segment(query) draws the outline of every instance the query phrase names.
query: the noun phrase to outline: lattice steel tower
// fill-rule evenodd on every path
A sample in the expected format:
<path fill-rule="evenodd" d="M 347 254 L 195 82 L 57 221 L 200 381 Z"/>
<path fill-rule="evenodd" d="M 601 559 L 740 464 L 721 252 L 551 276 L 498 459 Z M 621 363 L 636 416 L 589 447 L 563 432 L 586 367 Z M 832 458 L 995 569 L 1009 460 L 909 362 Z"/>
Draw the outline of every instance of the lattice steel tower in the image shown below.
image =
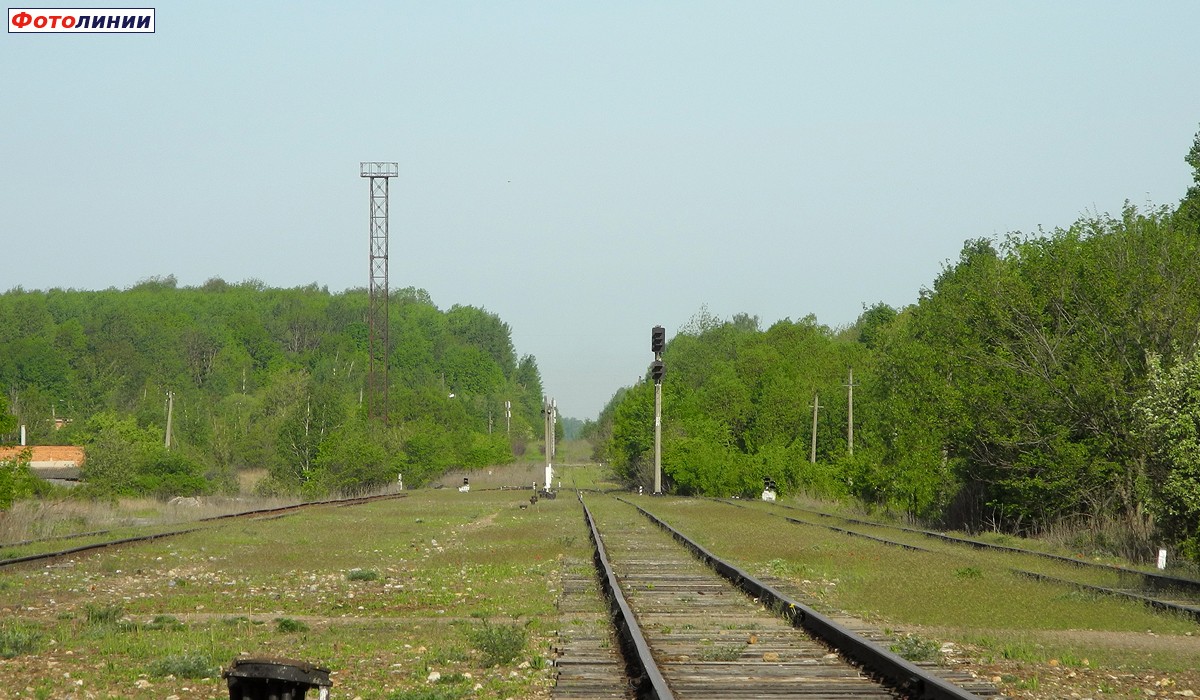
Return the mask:
<path fill-rule="evenodd" d="M 388 422 L 388 360 L 390 351 L 388 313 L 389 286 L 388 281 L 388 179 L 398 176 L 398 162 L 360 162 L 360 177 L 370 178 L 370 275 L 368 321 L 369 333 L 368 350 L 369 354 L 367 396 L 368 417 L 372 419 L 378 419 L 386 426 Z"/>

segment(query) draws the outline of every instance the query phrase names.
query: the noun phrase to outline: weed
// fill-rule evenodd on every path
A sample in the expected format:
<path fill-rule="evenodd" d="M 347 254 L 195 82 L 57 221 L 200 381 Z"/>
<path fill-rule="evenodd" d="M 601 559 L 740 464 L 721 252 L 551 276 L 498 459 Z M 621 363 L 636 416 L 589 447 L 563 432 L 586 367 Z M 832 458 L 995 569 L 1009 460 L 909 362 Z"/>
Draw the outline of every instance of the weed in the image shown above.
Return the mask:
<path fill-rule="evenodd" d="M 439 685 L 429 688 L 423 688 L 408 690 L 398 690 L 387 696 L 387 700 L 459 700 L 469 695 L 469 689 L 461 687 L 450 687 Z"/>
<path fill-rule="evenodd" d="M 185 653 L 166 657 L 150 664 L 149 670 L 152 675 L 160 677 L 171 676 L 194 679 L 215 677 L 219 672 L 210 659 L 202 655 Z"/>
<path fill-rule="evenodd" d="M 465 662 L 469 657 L 468 653 L 463 649 L 457 646 L 449 646 L 445 647 L 436 647 L 430 650 L 428 654 L 424 657 L 426 663 L 441 665 Z"/>
<path fill-rule="evenodd" d="M 20 655 L 36 653 L 40 647 L 42 636 L 40 629 L 33 625 L 19 622 L 5 622 L 0 624 L 0 658 L 13 658 Z"/>
<path fill-rule="evenodd" d="M 746 645 L 723 645 L 705 649 L 700 653 L 698 658 L 703 661 L 735 661 L 740 657 L 746 648 Z"/>
<path fill-rule="evenodd" d="M 149 622 L 141 626 L 142 629 L 155 630 L 181 631 L 186 629 L 185 625 L 175 617 L 170 615 L 157 615 Z"/>
<path fill-rule="evenodd" d="M 1040 646 L 1021 642 L 1016 642 L 1003 645 L 1000 651 L 1003 658 L 1009 660 L 1029 662 L 1041 662 L 1046 660 L 1045 652 Z"/>
<path fill-rule="evenodd" d="M 959 578 L 982 578 L 983 574 L 980 568 L 972 566 L 960 568 L 955 570 L 955 576 Z"/>
<path fill-rule="evenodd" d="M 940 661 L 942 656 L 940 644 L 934 640 L 926 640 L 914 635 L 907 635 L 890 646 L 890 650 L 905 659 L 911 661 Z"/>
<path fill-rule="evenodd" d="M 517 657 L 524 650 L 528 637 L 526 630 L 518 625 L 493 625 L 485 620 L 482 625 L 478 626 L 470 632 L 470 639 L 475 648 L 481 652 L 483 665 L 487 667 L 508 663 Z"/>
<path fill-rule="evenodd" d="M 369 569 L 351 569 L 346 575 L 346 579 L 350 581 L 375 581 L 381 577 L 377 571 Z"/>
<path fill-rule="evenodd" d="M 281 633 L 291 633 L 306 632 L 310 629 L 308 625 L 301 621 L 290 618 L 284 617 L 275 619 L 276 625 L 276 630 Z"/>
<path fill-rule="evenodd" d="M 115 626 L 120 621 L 124 614 L 123 606 L 119 605 L 99 605 L 85 604 L 86 621 L 87 625 L 99 627 Z"/>

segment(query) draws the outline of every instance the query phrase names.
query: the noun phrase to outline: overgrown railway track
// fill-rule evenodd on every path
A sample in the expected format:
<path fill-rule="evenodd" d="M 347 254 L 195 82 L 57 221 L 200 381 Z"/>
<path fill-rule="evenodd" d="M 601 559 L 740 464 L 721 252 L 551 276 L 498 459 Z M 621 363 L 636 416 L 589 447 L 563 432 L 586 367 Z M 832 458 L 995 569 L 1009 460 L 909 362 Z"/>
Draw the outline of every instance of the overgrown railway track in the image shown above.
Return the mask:
<path fill-rule="evenodd" d="M 29 540 L 0 547 L 0 569 L 17 565 L 49 561 L 86 552 L 187 534 L 202 529 L 201 525 L 125 537 L 101 540 L 56 550 L 20 555 L 12 555 L 13 551 L 22 546 L 35 545 L 41 542 L 57 541 L 107 535 L 110 531 L 84 533 L 77 536 L 57 536 L 36 540 Z M 400 493 L 327 500 L 252 510 L 207 517 L 194 521 L 203 524 L 218 521 L 241 518 L 261 519 L 281 517 L 315 507 L 340 507 L 357 505 L 376 501 L 405 497 Z"/>
<path fill-rule="evenodd" d="M 607 646 L 593 635 L 585 639 L 572 639 L 568 629 L 558 663 L 560 672 L 554 698 L 790 698 L 925 698 L 945 700 L 982 697 L 898 656 L 717 557 L 646 510 L 617 499 L 599 496 L 584 512 L 595 548 L 595 562 L 602 587 L 609 600 L 616 641 Z M 980 683 L 975 689 L 987 695 L 994 694 L 992 687 Z M 623 652 L 617 664 L 616 648 Z"/>
<path fill-rule="evenodd" d="M 771 514 L 797 525 L 819 527 L 850 536 L 866 538 L 881 543 L 911 550 L 928 552 L 933 550 L 907 542 L 861 531 L 867 529 L 889 531 L 912 537 L 928 538 L 957 547 L 963 547 L 1043 560 L 1103 573 L 1117 578 L 1116 585 L 1103 585 L 1016 567 L 1008 567 L 1015 574 L 1051 583 L 1069 586 L 1093 593 L 1129 599 L 1158 610 L 1184 616 L 1200 622 L 1200 581 L 1048 553 L 996 544 L 920 529 L 887 524 L 840 516 L 788 505 L 776 504 L 766 507 Z M 774 509 L 783 509 L 807 515 L 811 519 L 804 520 L 780 514 Z M 860 528 L 854 529 L 827 524 L 829 519 Z M 746 506 L 742 503 L 721 501 L 736 506 Z"/>

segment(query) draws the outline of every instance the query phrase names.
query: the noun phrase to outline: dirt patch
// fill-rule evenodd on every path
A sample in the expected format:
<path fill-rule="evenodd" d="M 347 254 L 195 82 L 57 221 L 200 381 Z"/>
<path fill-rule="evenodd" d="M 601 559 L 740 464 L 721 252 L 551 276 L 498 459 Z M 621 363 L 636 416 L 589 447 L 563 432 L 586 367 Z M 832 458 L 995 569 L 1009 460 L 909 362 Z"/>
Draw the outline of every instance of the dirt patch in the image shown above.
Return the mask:
<path fill-rule="evenodd" d="M 463 526 L 462 530 L 469 532 L 477 531 L 493 525 L 499 513 L 492 513 L 492 514 L 469 523 Z"/>

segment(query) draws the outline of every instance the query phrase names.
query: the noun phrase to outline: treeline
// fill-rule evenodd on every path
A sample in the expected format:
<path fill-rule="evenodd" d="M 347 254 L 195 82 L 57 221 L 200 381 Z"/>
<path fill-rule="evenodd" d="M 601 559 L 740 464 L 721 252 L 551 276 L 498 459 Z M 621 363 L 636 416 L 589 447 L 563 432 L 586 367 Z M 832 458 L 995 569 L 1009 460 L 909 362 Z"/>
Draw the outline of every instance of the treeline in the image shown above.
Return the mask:
<path fill-rule="evenodd" d="M 105 494 L 188 494 L 235 490 L 239 470 L 264 467 L 270 475 L 259 487 L 266 492 L 318 494 L 366 489 L 402 478 L 416 486 L 452 467 L 473 467 L 513 461 L 541 425 L 541 380 L 534 358 L 516 356 L 509 327 L 494 314 L 468 305 L 439 310 L 422 289 L 395 290 L 390 297 L 389 428 L 367 420 L 364 396 L 368 367 L 367 291 L 332 293 L 323 288 L 274 289 L 253 281 L 233 285 L 216 278 L 199 287 L 179 287 L 173 277 L 150 279 L 124 291 L 12 290 L 0 295 L 0 400 L 27 430 L 30 444 L 80 444 L 87 452 L 84 474 L 88 490 Z M 0 421 L 0 442 L 15 442 L 12 422 Z M 172 415 L 172 450 L 165 447 L 168 409 Z M 504 401 L 512 402 L 511 433 L 506 428 Z"/>
<path fill-rule="evenodd" d="M 1064 230 L 966 243 L 960 256 L 908 308 L 870 307 L 852 327 L 834 331 L 812 319 L 778 321 L 763 332 L 754 317 L 738 316 L 724 323 L 702 313 L 673 338 L 665 350 L 663 470 L 671 488 L 680 493 L 752 496 L 770 476 L 782 489 L 853 498 L 949 526 L 1026 533 L 1043 531 L 1059 523 L 1118 523 L 1123 541 L 1113 547 L 1143 551 L 1159 540 L 1174 543 L 1188 556 L 1200 558 L 1200 190 L 1200 134 L 1187 158 L 1197 180 L 1179 207 L 1141 211 L 1129 205 L 1119 216 L 1086 216 Z M 648 485 L 653 457 L 653 384 L 648 379 L 618 394 L 590 429 L 600 453 L 627 483 Z M 854 455 L 848 443 L 849 369 L 854 368 Z M 819 399 L 816 461 L 810 464 L 813 402 Z"/>

